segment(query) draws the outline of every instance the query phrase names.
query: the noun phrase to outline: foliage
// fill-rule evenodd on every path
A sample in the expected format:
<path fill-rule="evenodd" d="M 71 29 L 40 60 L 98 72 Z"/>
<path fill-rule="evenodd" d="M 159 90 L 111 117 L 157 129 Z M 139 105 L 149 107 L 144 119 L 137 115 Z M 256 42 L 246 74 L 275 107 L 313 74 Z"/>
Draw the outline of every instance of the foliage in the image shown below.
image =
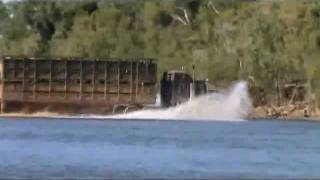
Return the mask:
<path fill-rule="evenodd" d="M 286 83 L 296 81 L 307 83 L 313 92 L 320 94 L 320 72 L 319 68 L 320 46 L 320 2 L 309 0 L 266 1 L 244 0 L 239 1 L 231 0 L 173 0 L 169 1 L 163 0 L 111 1 L 113 0 L 65 2 L 24 0 L 20 2 L 0 3 L 0 48 L 1 54 L 14 55 L 25 55 L 111 57 L 149 57 L 157 59 L 160 68 L 159 72 L 170 69 L 179 69 L 183 66 L 190 71 L 193 64 L 196 64 L 196 73 L 199 78 L 209 78 L 210 82 L 217 85 L 226 85 L 235 80 L 253 78 L 256 85 L 271 93 L 275 91 L 275 82 Z"/>

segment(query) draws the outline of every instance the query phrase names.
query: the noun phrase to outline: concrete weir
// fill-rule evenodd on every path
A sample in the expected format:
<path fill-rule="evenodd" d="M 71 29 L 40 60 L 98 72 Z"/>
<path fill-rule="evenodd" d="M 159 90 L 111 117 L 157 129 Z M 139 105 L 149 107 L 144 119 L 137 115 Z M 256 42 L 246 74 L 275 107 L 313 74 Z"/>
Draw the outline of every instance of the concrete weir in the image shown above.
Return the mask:
<path fill-rule="evenodd" d="M 72 109 L 78 113 L 94 113 L 98 108 L 100 112 L 111 112 L 114 105 L 121 104 L 135 105 L 154 104 L 156 100 L 157 66 L 152 59 L 140 59 L 86 58 L 50 58 L 40 57 L 32 58 L 2 57 L 0 60 L 0 73 L 1 87 L 0 91 L 1 107 L 1 113 L 10 112 L 20 112 L 26 110 L 34 111 L 48 108 L 54 112 L 72 111 Z"/>

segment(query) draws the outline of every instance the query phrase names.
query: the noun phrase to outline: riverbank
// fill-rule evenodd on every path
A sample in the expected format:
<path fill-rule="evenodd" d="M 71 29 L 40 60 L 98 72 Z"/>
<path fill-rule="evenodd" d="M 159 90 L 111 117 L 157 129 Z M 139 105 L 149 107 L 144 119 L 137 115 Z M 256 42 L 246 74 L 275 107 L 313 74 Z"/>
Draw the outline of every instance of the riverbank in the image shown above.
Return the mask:
<path fill-rule="evenodd" d="M 272 115 L 268 114 L 268 107 L 256 107 L 258 108 L 254 108 L 253 112 L 249 115 L 247 119 L 250 120 L 254 121 L 261 120 L 288 120 L 297 121 L 295 120 L 304 121 L 320 121 L 320 115 L 319 113 L 310 115 L 306 117 L 303 110 L 298 110 L 281 115 Z M 27 118 L 37 118 L 35 119 L 42 118 L 57 119 L 61 118 L 65 119 L 69 119 L 84 117 L 95 117 L 91 114 L 83 114 L 79 115 L 75 114 L 65 114 L 49 112 L 38 112 L 34 113 L 5 113 L 0 115 L 0 118 L 20 118 L 18 119 Z M 96 116 L 102 117 L 105 115 L 101 114 L 96 114 Z M 105 114 L 107 120 L 107 114 Z"/>
<path fill-rule="evenodd" d="M 41 118 L 39 117 L 48 118 L 57 117 L 57 118 L 69 116 L 72 116 L 69 114 L 70 115 L 57 113 L 49 112 L 37 112 L 35 113 L 6 113 L 0 114 L 0 117 L 7 118 L 5 117 L 12 118 Z"/>
<path fill-rule="evenodd" d="M 270 106 L 263 106 L 255 107 L 250 115 L 249 114 L 250 119 L 254 120 L 259 119 L 271 119 L 292 120 L 307 120 L 320 121 L 320 111 L 317 107 L 317 109 L 311 109 L 307 107 L 303 106 L 296 106 L 293 105 L 289 106 L 282 106 L 278 107 Z"/>

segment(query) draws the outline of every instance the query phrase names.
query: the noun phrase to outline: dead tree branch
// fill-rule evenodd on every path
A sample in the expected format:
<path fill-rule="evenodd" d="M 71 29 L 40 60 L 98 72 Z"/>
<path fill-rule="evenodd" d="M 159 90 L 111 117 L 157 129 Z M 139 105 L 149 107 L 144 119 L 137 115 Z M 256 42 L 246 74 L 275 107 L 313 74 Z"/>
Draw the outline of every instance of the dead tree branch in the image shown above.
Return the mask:
<path fill-rule="evenodd" d="M 208 4 L 209 8 L 210 6 L 214 12 L 218 15 L 220 15 L 220 13 L 215 6 L 212 1 L 209 1 Z"/>
<path fill-rule="evenodd" d="M 183 8 L 179 7 L 177 9 L 183 12 L 183 16 L 181 16 L 177 14 L 174 13 L 170 14 L 173 19 L 178 21 L 182 23 L 184 25 L 188 25 L 190 24 L 190 20 L 187 10 Z"/>

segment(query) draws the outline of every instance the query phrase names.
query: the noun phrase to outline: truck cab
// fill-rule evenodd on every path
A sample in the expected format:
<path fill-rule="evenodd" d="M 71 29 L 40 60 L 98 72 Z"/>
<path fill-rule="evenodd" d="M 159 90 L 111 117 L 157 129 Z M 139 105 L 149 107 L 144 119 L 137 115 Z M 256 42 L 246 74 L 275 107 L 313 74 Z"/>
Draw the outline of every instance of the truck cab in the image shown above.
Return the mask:
<path fill-rule="evenodd" d="M 167 71 L 169 72 L 164 72 L 161 81 L 161 89 L 160 93 L 161 97 L 161 105 L 164 107 L 176 106 L 177 105 L 185 102 L 189 100 L 191 97 L 206 94 L 208 89 L 207 86 L 207 81 L 205 80 L 194 80 L 190 75 L 183 71 Z"/>

